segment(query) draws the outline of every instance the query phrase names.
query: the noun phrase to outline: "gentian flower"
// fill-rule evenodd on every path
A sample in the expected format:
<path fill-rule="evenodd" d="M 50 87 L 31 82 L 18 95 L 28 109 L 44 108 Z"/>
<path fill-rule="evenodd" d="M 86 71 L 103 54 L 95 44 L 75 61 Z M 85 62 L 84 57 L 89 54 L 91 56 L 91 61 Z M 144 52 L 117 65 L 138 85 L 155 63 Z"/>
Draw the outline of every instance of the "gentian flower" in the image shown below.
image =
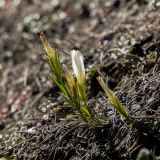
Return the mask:
<path fill-rule="evenodd" d="M 76 77 L 78 83 L 82 88 L 84 85 L 85 71 L 84 67 L 83 56 L 81 52 L 79 51 L 73 50 L 69 53 L 71 54 L 72 65 L 73 71 Z"/>

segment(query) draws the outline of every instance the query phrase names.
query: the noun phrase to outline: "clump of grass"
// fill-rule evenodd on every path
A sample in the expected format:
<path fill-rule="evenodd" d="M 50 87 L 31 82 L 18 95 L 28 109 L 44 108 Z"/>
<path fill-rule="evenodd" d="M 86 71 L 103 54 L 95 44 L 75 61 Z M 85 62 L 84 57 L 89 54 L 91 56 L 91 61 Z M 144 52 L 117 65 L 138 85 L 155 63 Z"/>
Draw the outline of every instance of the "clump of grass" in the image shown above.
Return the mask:
<path fill-rule="evenodd" d="M 73 50 L 69 53 L 71 54 L 72 66 L 75 77 L 72 74 L 64 64 L 61 67 L 60 60 L 60 59 L 58 51 L 53 49 L 48 42 L 45 37 L 45 36 L 41 30 L 40 32 L 40 38 L 47 53 L 46 57 L 54 76 L 48 75 L 55 84 L 60 88 L 63 93 L 60 93 L 67 103 L 71 105 L 72 107 L 78 111 L 78 113 L 74 115 L 70 116 L 69 115 L 66 119 L 76 118 L 80 118 L 84 120 L 88 125 L 92 127 L 97 125 L 101 126 L 107 124 L 104 120 L 97 118 L 92 112 L 89 106 L 88 106 L 86 93 L 85 86 L 85 72 L 82 52 Z M 126 119 L 130 118 L 129 117 L 128 113 L 125 109 L 125 108 L 121 103 L 114 93 L 106 86 L 102 78 L 101 77 L 97 77 L 97 79 L 99 83 L 107 95 L 111 104 L 114 106 L 118 113 Z M 62 78 L 62 69 L 63 69 L 65 73 L 65 77 L 66 81 Z"/>
<path fill-rule="evenodd" d="M 78 118 L 82 118 L 88 125 L 92 127 L 96 125 L 105 125 L 106 123 L 105 121 L 98 118 L 93 114 L 89 106 L 88 106 L 86 93 L 85 86 L 85 72 L 83 60 L 83 55 L 78 51 L 72 50 L 70 54 L 71 54 L 72 66 L 75 76 L 75 78 L 72 74 L 64 64 L 61 67 L 60 60 L 60 59 L 58 51 L 53 49 L 48 42 L 45 37 L 45 36 L 41 30 L 40 32 L 40 38 L 47 53 L 46 57 L 54 76 L 48 75 L 51 79 L 60 89 L 63 93 L 60 93 L 67 103 L 71 105 L 71 106 L 79 112 L 75 115 L 69 116 L 65 119 Z M 63 69 L 65 73 L 65 77 L 66 81 L 62 78 L 62 69 Z"/>

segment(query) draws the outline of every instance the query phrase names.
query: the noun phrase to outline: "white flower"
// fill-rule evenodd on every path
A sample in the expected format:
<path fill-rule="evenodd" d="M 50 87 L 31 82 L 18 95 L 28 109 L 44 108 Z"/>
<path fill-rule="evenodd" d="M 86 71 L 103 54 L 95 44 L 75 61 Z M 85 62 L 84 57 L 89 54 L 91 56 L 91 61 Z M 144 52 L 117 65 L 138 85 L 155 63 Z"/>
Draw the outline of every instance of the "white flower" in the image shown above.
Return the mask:
<path fill-rule="evenodd" d="M 69 53 L 71 54 L 72 65 L 73 71 L 77 79 L 77 81 L 82 88 L 84 85 L 85 71 L 84 67 L 83 56 L 81 52 L 79 51 L 73 50 Z"/>

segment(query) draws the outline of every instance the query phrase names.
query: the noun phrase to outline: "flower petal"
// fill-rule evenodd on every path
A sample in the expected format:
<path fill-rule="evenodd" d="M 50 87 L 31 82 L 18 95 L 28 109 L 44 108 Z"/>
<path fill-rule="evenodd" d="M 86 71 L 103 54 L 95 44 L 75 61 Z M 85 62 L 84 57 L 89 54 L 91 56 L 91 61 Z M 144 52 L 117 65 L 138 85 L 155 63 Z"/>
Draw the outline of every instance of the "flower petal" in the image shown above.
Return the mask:
<path fill-rule="evenodd" d="M 85 70 L 84 68 L 83 57 L 82 53 L 80 51 L 72 50 L 71 53 L 71 57 L 73 70 L 78 82 L 78 83 L 82 84 L 81 83 L 84 85 Z"/>

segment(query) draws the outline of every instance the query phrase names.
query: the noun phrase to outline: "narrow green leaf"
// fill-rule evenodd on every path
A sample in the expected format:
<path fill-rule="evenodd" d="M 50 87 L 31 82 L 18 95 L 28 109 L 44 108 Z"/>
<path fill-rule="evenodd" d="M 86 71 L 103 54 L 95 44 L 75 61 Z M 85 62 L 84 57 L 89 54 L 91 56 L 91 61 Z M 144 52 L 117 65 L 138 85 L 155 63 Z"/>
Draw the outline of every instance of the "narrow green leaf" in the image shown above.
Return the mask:
<path fill-rule="evenodd" d="M 123 116 L 123 117 L 128 118 L 128 114 L 124 107 L 117 97 L 115 96 L 111 97 L 113 96 L 108 96 L 109 99 L 111 104 L 116 108 L 117 112 Z"/>
<path fill-rule="evenodd" d="M 66 92 L 66 94 L 73 102 L 74 100 L 73 94 L 72 96 L 70 89 L 69 91 L 69 89 L 67 84 L 63 82 L 62 81 L 62 85 Z"/>
<path fill-rule="evenodd" d="M 53 73 L 55 74 L 55 70 L 54 67 L 51 62 L 49 58 L 47 61 Z"/>
<path fill-rule="evenodd" d="M 69 115 L 64 119 L 69 120 L 75 118 L 81 118 L 81 114 L 77 114 L 75 115 Z"/>
<path fill-rule="evenodd" d="M 128 113 L 125 108 L 119 100 L 118 98 L 114 93 L 114 92 L 109 89 L 106 85 L 101 77 L 97 77 L 97 79 L 99 83 L 105 92 L 108 97 L 109 101 L 110 101 L 111 105 L 113 105 L 119 114 L 123 116 L 124 118 L 128 119 Z"/>
<path fill-rule="evenodd" d="M 77 114 L 75 115 L 70 115 L 65 118 L 67 120 L 69 120 L 75 118 L 82 118 L 88 126 L 93 127 L 90 122 L 86 117 L 85 115 L 81 114 Z"/>
<path fill-rule="evenodd" d="M 77 109 L 76 105 L 69 99 L 62 94 L 60 92 L 60 95 L 64 98 L 66 102 L 72 106 L 73 108 Z"/>
<path fill-rule="evenodd" d="M 55 84 L 67 95 L 66 91 L 62 85 L 55 80 L 52 76 L 48 74 L 48 75 Z"/>
<path fill-rule="evenodd" d="M 61 67 L 59 54 L 58 50 L 56 48 L 55 52 L 57 61 L 58 67 L 61 71 Z"/>
<path fill-rule="evenodd" d="M 87 107 L 86 109 L 83 105 L 82 107 L 81 105 L 80 110 L 88 116 L 91 117 L 91 115 L 87 109 Z"/>
<path fill-rule="evenodd" d="M 54 67 L 55 72 L 54 72 L 57 78 L 60 82 L 62 82 L 62 78 L 61 67 L 60 61 L 59 54 L 58 50 L 54 50 L 56 51 L 53 53 L 55 53 L 55 57 L 54 58 L 56 59 L 51 59 L 52 66 Z"/>

